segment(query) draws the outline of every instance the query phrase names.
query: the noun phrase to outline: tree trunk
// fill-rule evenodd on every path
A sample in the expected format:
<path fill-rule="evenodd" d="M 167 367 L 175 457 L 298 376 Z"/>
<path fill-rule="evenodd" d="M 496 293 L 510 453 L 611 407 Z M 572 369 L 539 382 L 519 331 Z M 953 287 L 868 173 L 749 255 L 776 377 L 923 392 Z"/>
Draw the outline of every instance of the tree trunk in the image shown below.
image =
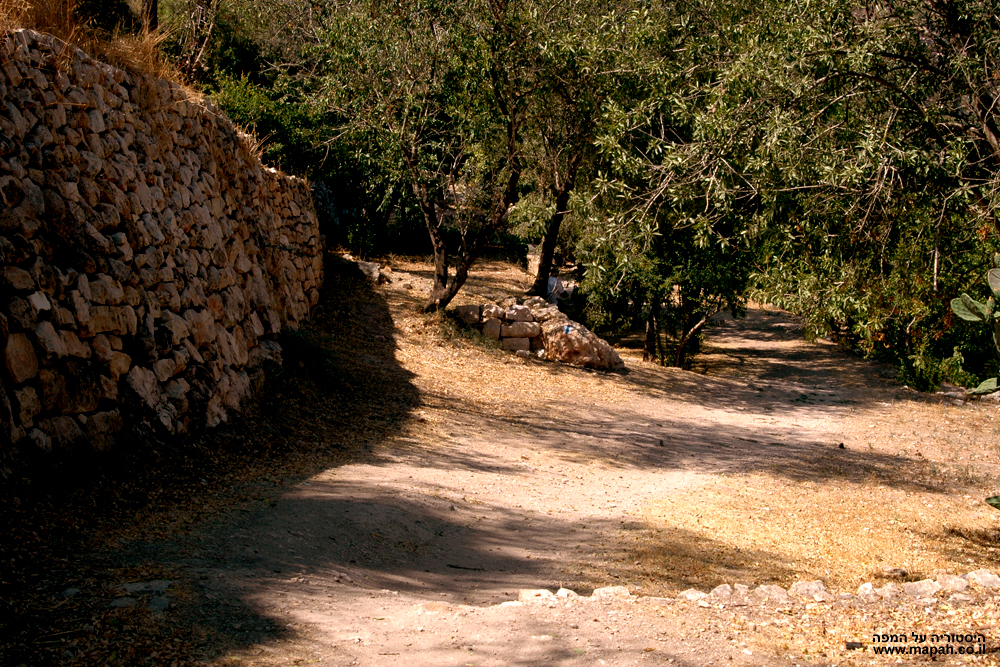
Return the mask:
<path fill-rule="evenodd" d="M 681 367 L 684 359 L 684 353 L 688 343 L 713 316 L 722 311 L 723 305 L 720 300 L 712 310 L 706 311 L 699 321 L 684 334 L 678 344 L 675 356 L 675 367 Z"/>
<path fill-rule="evenodd" d="M 560 184 L 557 169 L 554 190 L 556 196 L 555 210 L 549 222 L 543 239 L 539 264 L 536 276 L 532 285 L 527 294 L 548 298 L 548 282 L 551 272 L 552 262 L 560 228 L 568 208 L 569 198 L 575 186 L 575 179 L 585 151 L 579 147 L 569 163 L 565 179 Z"/>
<path fill-rule="evenodd" d="M 429 187 L 414 180 L 411 187 L 420 207 L 431 242 L 434 256 L 434 282 L 428 298 L 423 307 L 423 312 L 432 312 L 444 307 L 453 298 L 454 292 L 449 297 L 449 272 L 447 247 L 441 231 L 441 221 L 438 215 L 436 199 L 432 194 Z"/>
<path fill-rule="evenodd" d="M 709 320 L 707 315 L 699 320 L 691 329 L 684 333 L 679 342 L 675 353 L 674 366 L 680 368 L 683 363 L 685 354 L 684 354 L 687 344 L 691 339 L 703 326 Z"/>
<path fill-rule="evenodd" d="M 438 229 L 434 228 L 428 221 L 428 228 L 432 243 L 434 258 L 434 280 L 431 292 L 423 308 L 424 312 L 431 312 L 443 307 L 442 302 L 446 297 L 448 289 L 448 268 L 447 251 Z"/>
<path fill-rule="evenodd" d="M 660 299 L 658 294 L 651 301 L 648 315 L 646 319 L 645 328 L 645 336 L 643 358 L 644 361 L 656 361 L 656 348 L 659 330 L 657 313 L 660 306 Z"/>
<path fill-rule="evenodd" d="M 144 0 L 143 7 L 143 20 L 147 29 L 151 31 L 157 30 L 158 26 L 158 0 Z"/>
<path fill-rule="evenodd" d="M 565 215 L 570 195 L 571 187 L 565 187 L 558 192 L 556 199 L 556 209 L 551 217 L 545 232 L 542 243 L 538 269 L 533 284 L 526 294 L 548 298 L 548 281 L 551 274 L 552 263 L 562 221 Z"/>
<path fill-rule="evenodd" d="M 456 268 L 455 276 L 439 285 L 436 276 L 434 287 L 423 307 L 423 311 L 429 313 L 444 309 L 457 294 L 467 281 L 469 270 L 477 257 L 473 253 L 463 257 Z"/>

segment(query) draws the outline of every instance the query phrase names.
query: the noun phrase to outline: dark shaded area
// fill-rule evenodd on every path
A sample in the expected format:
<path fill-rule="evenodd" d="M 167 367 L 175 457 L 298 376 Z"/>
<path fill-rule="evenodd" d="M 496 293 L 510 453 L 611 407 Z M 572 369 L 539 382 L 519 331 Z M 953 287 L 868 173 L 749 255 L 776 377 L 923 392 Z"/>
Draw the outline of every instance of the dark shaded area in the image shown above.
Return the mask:
<path fill-rule="evenodd" d="M 324 294 L 309 328 L 283 337 L 284 367 L 267 368 L 269 379 L 257 402 L 230 416 L 229 424 L 202 435 L 185 439 L 124 442 L 109 452 L 17 471 L 0 493 L 0 664 L 138 664 L 158 653 L 153 662 L 191 664 L 206 646 L 224 644 L 243 613 L 225 603 L 228 633 L 187 624 L 182 614 L 170 625 L 144 607 L 154 596 L 139 594 L 135 608 L 108 608 L 121 582 L 149 579 L 175 579 L 175 573 L 150 561 L 146 540 L 184 533 L 189 526 L 223 514 L 270 506 L 273 493 L 290 477 L 302 476 L 366 456 L 374 445 L 397 431 L 420 400 L 410 376 L 394 361 L 393 323 L 386 303 L 353 264 L 331 259 L 327 264 Z M 176 607 L 176 594 L 191 586 L 191 582 L 175 581 L 169 594 Z"/>
<path fill-rule="evenodd" d="M 994 565 L 1000 565 L 1000 528 L 973 528 L 958 526 L 948 526 L 943 529 L 944 535 L 949 538 L 959 538 L 959 541 L 950 543 L 954 545 L 948 549 L 949 556 L 957 560 L 965 560 L 971 557 L 979 559 L 987 554 Z"/>

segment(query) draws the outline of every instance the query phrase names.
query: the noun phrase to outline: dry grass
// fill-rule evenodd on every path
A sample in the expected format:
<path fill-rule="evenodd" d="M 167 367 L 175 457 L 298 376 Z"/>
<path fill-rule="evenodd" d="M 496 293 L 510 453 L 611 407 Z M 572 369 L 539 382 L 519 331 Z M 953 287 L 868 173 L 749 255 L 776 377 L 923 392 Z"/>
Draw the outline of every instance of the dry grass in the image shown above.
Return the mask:
<path fill-rule="evenodd" d="M 786 586 L 796 580 L 821 579 L 838 591 L 853 592 L 861 583 L 881 580 L 884 567 L 903 567 L 914 581 L 928 577 L 938 570 L 959 574 L 973 568 L 981 558 L 998 555 L 998 536 L 992 509 L 970 494 L 925 492 L 895 488 L 874 482 L 862 486 L 834 481 L 807 482 L 789 488 L 788 482 L 766 474 L 735 476 L 722 483 L 714 483 L 685 497 L 662 502 L 648 511 L 647 521 L 659 531 L 649 535 L 637 550 L 636 558 L 650 564 L 668 562 L 671 570 L 699 577 L 704 586 L 753 578 L 745 583 L 778 583 Z M 677 532 L 691 534 L 703 548 L 692 554 L 676 554 Z"/>
<path fill-rule="evenodd" d="M 75 0 L 0 0 L 0 33 L 21 29 L 29 29 L 50 34 L 98 59 L 131 72 L 184 83 L 180 72 L 160 55 L 160 46 L 167 36 L 165 32 L 143 29 L 133 35 L 123 33 L 107 34 L 79 21 L 76 10 L 77 4 Z"/>

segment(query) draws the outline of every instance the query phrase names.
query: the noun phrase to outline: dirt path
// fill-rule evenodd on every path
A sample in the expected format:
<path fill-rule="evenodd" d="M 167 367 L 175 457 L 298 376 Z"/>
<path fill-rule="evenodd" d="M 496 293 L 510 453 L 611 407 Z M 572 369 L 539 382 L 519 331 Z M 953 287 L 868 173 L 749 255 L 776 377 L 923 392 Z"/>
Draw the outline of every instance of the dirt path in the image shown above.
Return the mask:
<path fill-rule="evenodd" d="M 215 664 L 423 665 L 868 664 L 874 655 L 845 649 L 845 641 L 868 641 L 873 631 L 939 629 L 987 633 L 996 647 L 997 592 L 972 588 L 970 600 L 872 601 L 850 596 L 861 582 L 885 583 L 884 567 L 905 568 L 907 581 L 998 566 L 998 520 L 980 499 L 1000 489 L 995 406 L 954 404 L 893 385 L 890 372 L 830 345 L 803 341 L 794 317 L 761 309 L 712 329 L 693 372 L 660 368 L 626 353 L 628 374 L 610 375 L 514 358 L 413 310 L 424 280 L 417 265 L 400 265 L 395 281 L 381 289 L 393 321 L 349 328 L 353 349 L 386 384 L 365 385 L 376 403 L 409 402 L 397 429 L 370 434 L 371 455 L 287 483 L 277 480 L 269 493 L 166 540 L 139 540 L 121 551 L 122 563 L 169 577 L 167 618 L 190 624 L 206 658 Z M 685 602 L 668 600 L 691 586 L 707 593 L 720 584 L 781 584 L 818 578 L 840 599 L 762 603 L 753 597 Z M 587 597 L 525 597 L 523 589 L 571 590 L 584 596 L 609 585 L 628 588 Z M 518 272 L 494 265 L 470 289 L 509 281 L 517 288 Z M 348 413 L 315 424 L 318 444 Z"/>

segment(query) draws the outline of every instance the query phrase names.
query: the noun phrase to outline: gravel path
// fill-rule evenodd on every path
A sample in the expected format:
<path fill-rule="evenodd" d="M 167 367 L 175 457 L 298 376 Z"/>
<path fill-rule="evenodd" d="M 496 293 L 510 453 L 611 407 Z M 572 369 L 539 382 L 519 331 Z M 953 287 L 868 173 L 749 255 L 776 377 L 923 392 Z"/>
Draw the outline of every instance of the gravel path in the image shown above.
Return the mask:
<path fill-rule="evenodd" d="M 318 347 L 286 352 L 291 364 L 301 364 L 305 398 L 276 397 L 242 434 L 309 452 L 304 477 L 283 463 L 271 473 L 255 471 L 230 489 L 212 477 L 218 500 L 197 512 L 157 505 L 123 537 L 111 532 L 88 581 L 51 584 L 51 608 L 104 609 L 87 645 L 56 624 L 41 639 L 66 652 L 65 664 L 94 664 L 94 655 L 121 655 L 145 627 L 134 664 L 158 664 L 156 655 L 182 655 L 177 664 L 274 665 L 800 665 L 916 664 L 928 656 L 875 656 L 871 635 L 945 632 L 982 633 L 991 652 L 997 645 L 999 590 L 978 585 L 923 595 L 856 595 L 860 583 L 899 584 L 1000 566 L 1000 531 L 994 511 L 980 502 L 1000 484 L 995 407 L 918 394 L 893 383 L 891 372 L 829 344 L 804 342 L 795 317 L 761 308 L 711 329 L 692 372 L 655 366 L 622 349 L 629 372 L 606 374 L 515 358 L 439 319 L 415 312 L 427 278 L 421 265 L 399 265 L 391 283 L 354 299 L 337 296 L 361 290 L 356 278 L 334 265 L 316 326 L 331 342 L 325 362 Z M 469 284 L 469 300 L 500 284 L 515 292 L 526 279 L 514 268 L 487 265 Z M 771 586 L 820 579 L 830 589 L 818 598 L 780 595 Z M 721 584 L 740 584 L 732 595 L 706 595 Z M 980 664 L 998 664 L 994 652 L 970 658 Z M 966 663 L 970 656 L 943 655 L 937 661 Z"/>
<path fill-rule="evenodd" d="M 435 327 L 411 311 L 410 292 L 398 284 L 419 282 L 420 276 L 403 274 L 387 292 L 395 320 L 395 356 L 422 398 L 409 426 L 376 448 L 373 458 L 329 469 L 285 489 L 273 504 L 201 530 L 190 539 L 164 546 L 157 557 L 176 564 L 192 598 L 204 598 L 202 623 L 223 628 L 244 647 L 226 651 L 217 664 L 426 665 L 843 664 L 874 659 L 869 652 L 847 651 L 845 639 L 862 641 L 873 626 L 928 601 L 858 599 L 761 601 L 756 596 L 682 601 L 670 599 L 688 583 L 707 592 L 718 583 L 767 583 L 752 567 L 731 566 L 700 577 L 670 576 L 671 551 L 635 556 L 639 545 L 664 530 L 652 517 L 653 508 L 687 501 L 738 476 L 766 475 L 790 486 L 818 480 L 849 484 L 900 468 L 900 454 L 858 447 L 859 425 L 876 399 L 936 411 L 941 407 L 892 384 L 888 372 L 829 345 L 804 343 L 793 317 L 754 309 L 746 319 L 713 329 L 695 373 L 660 368 L 629 358 L 630 373 L 612 376 L 518 359 L 457 340 L 435 340 Z M 973 589 L 975 604 L 996 606 L 990 591 Z M 785 567 L 785 586 L 804 574 Z M 700 536 L 690 530 L 679 538 L 696 544 Z"/>

